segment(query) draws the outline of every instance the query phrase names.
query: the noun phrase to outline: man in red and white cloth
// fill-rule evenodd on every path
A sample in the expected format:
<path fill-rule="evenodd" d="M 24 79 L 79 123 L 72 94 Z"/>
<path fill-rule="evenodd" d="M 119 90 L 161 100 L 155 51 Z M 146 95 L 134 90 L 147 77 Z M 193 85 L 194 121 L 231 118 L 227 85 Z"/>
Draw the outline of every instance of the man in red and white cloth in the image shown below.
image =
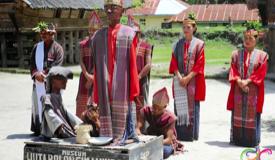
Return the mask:
<path fill-rule="evenodd" d="M 45 76 L 46 77 L 51 67 L 58 66 L 62 65 L 64 57 L 63 47 L 54 40 L 54 35 L 56 34 L 56 30 L 54 25 L 50 23 L 41 22 L 32 30 L 39 33 L 42 40 L 35 45 L 31 53 L 30 66 L 31 77 L 33 81 L 32 104 L 31 128 L 31 131 L 36 135 L 40 135 L 41 131 L 42 113 L 42 108 L 41 97 L 46 94 L 46 85 L 48 85 L 45 80 Z"/>
<path fill-rule="evenodd" d="M 104 9 L 107 15 L 109 22 L 109 26 L 103 28 L 96 32 L 92 42 L 92 52 L 94 55 L 94 80 L 95 78 L 94 87 L 94 102 L 99 106 L 100 122 L 100 136 L 104 136 L 113 137 L 118 144 L 124 144 L 126 140 L 132 138 L 137 141 L 137 137 L 135 133 L 134 125 L 132 115 L 132 104 L 136 96 L 139 96 L 139 82 L 136 61 L 136 47 L 138 42 L 135 31 L 131 27 L 120 24 L 120 20 L 124 11 L 122 0 L 105 0 Z"/>

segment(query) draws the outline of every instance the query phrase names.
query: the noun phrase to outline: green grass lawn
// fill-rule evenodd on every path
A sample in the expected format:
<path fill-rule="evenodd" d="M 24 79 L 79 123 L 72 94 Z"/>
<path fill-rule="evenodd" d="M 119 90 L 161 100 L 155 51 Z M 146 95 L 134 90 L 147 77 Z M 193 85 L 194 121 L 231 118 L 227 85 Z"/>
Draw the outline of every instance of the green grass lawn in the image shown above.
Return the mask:
<path fill-rule="evenodd" d="M 219 31 L 222 31 L 229 30 L 229 27 L 221 25 L 216 26 L 200 25 L 198 27 L 198 32 L 206 32 L 210 33 L 209 32 L 211 33 Z M 239 24 L 235 24 L 237 25 L 233 25 L 232 29 L 231 27 L 232 31 L 237 32 L 243 32 L 246 28 L 243 26 Z"/>
<path fill-rule="evenodd" d="M 205 56 L 207 65 L 222 65 L 228 62 L 229 64 L 232 51 L 236 49 L 236 47 L 229 43 L 229 42 L 221 40 L 209 40 L 205 42 Z M 167 42 L 163 44 L 154 42 L 153 64 L 164 63 L 169 63 L 171 58 L 172 48 L 172 44 L 174 43 L 169 43 Z"/>
<path fill-rule="evenodd" d="M 155 44 L 154 47 L 153 57 L 153 61 L 154 65 L 156 63 L 169 63 L 171 58 L 172 48 L 172 44 Z"/>
<path fill-rule="evenodd" d="M 205 42 L 205 56 L 207 65 L 220 65 L 229 64 L 230 62 L 231 55 L 232 51 L 236 49 L 235 45 L 234 47 L 230 42 L 219 40 L 221 41 L 213 40 L 209 40 Z"/>
<path fill-rule="evenodd" d="M 197 28 L 198 28 L 198 32 L 204 32 L 213 33 L 213 32 L 229 30 L 230 29 L 226 26 L 222 25 L 215 26 L 211 26 L 202 24 L 199 24 Z M 169 29 L 157 29 L 157 31 L 164 32 L 168 32 L 175 33 L 182 32 L 182 25 L 180 24 L 176 24 L 178 25 L 173 26 L 173 28 Z M 243 32 L 246 28 L 240 24 L 235 24 L 231 29 L 233 30 L 231 31 L 238 32 Z M 145 33 L 147 30 L 146 28 L 142 28 L 142 29 Z"/>
<path fill-rule="evenodd" d="M 206 40 L 205 43 L 205 47 L 206 65 L 227 65 L 230 63 L 230 59 L 232 51 L 236 49 L 236 46 L 232 45 L 230 42 L 225 39 L 221 38 L 221 39 L 210 40 Z M 158 36 L 151 37 L 147 37 L 150 43 L 155 45 L 154 46 L 153 64 L 165 63 L 167 64 L 170 62 L 173 44 L 179 39 L 178 37 L 160 36 L 156 35 Z M 212 26 L 210 27 L 209 25 L 199 24 L 198 27 L 198 32 L 202 33 L 203 32 L 211 33 L 213 32 L 229 30 L 230 29 L 226 26 L 220 25 L 216 26 Z M 159 29 L 160 32 L 181 33 L 182 31 L 181 24 L 178 25 L 171 29 Z M 236 24 L 231 28 L 233 32 L 242 32 L 246 28 L 240 24 Z"/>
<path fill-rule="evenodd" d="M 169 68 L 170 60 L 171 58 L 173 41 L 177 41 L 176 40 L 172 40 L 168 38 L 163 42 L 163 40 L 154 40 L 150 42 L 154 45 L 154 49 L 152 62 L 153 64 L 151 75 L 154 78 L 166 78 L 170 76 L 168 72 Z M 221 67 L 229 67 L 230 61 L 232 59 L 230 59 L 232 51 L 236 49 L 237 48 L 230 43 L 230 42 L 223 40 L 209 40 L 205 42 L 205 50 L 206 66 Z"/>

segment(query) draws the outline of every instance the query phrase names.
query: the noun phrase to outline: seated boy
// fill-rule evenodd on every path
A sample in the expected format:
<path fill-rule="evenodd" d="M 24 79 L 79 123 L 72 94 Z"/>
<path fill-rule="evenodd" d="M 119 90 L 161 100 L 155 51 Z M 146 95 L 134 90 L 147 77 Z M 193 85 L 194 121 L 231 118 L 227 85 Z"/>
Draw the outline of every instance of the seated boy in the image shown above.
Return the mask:
<path fill-rule="evenodd" d="M 78 117 L 71 113 L 64 107 L 61 94 L 61 90 L 62 90 L 66 89 L 67 79 L 71 79 L 73 78 L 73 74 L 70 70 L 63 67 L 52 67 L 49 72 L 47 78 L 47 85 L 48 83 L 47 89 L 47 93 L 42 99 L 43 110 L 42 117 L 42 129 L 41 134 L 46 137 L 49 138 L 54 138 L 52 137 L 61 138 L 67 138 L 76 136 L 75 129 L 73 128 L 77 125 L 81 124 L 82 122 Z"/>
<path fill-rule="evenodd" d="M 178 142 L 176 138 L 176 132 L 175 128 L 176 116 L 171 112 L 167 110 L 166 109 L 167 106 L 169 102 L 169 97 L 166 88 L 164 88 L 156 92 L 153 96 L 153 105 L 152 107 L 146 106 L 140 110 L 140 117 L 138 117 L 138 120 L 136 130 L 138 135 L 141 135 L 141 131 L 146 121 L 148 122 L 149 126 L 145 131 L 145 134 L 158 136 L 163 135 L 164 137 L 163 143 L 164 147 L 164 158 L 168 157 L 175 152 L 184 150 L 183 149 L 183 145 Z"/>

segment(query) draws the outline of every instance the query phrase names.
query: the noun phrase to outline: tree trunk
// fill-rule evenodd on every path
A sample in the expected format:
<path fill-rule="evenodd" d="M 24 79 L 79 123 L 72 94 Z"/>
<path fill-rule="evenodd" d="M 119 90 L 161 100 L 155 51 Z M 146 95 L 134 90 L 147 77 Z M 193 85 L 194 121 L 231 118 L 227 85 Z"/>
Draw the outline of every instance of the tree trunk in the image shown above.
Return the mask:
<path fill-rule="evenodd" d="M 0 46 L 1 50 L 1 53 L 2 67 L 7 67 L 7 59 L 6 44 L 6 39 L 4 34 L 2 35 L 0 35 L 1 48 Z"/>
<path fill-rule="evenodd" d="M 269 48 L 268 46 L 269 60 L 269 66 L 268 64 L 269 68 L 268 69 L 269 73 L 275 73 L 275 47 L 273 47 L 275 43 L 275 28 L 270 28 L 270 29 L 268 33 L 268 40 Z"/>

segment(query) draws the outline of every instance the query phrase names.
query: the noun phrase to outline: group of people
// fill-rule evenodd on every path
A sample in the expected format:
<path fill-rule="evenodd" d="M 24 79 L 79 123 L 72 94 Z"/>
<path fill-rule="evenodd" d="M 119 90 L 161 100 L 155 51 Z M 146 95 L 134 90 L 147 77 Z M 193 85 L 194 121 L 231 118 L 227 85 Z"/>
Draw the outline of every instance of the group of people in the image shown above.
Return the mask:
<path fill-rule="evenodd" d="M 189 141 L 198 140 L 199 136 L 200 114 L 200 102 L 205 100 L 206 88 L 204 73 L 205 61 L 204 42 L 194 36 L 197 30 L 197 25 L 195 19 L 191 17 L 186 18 L 183 23 L 184 36 L 175 45 L 172 52 L 169 73 L 173 75 L 173 82 L 174 114 L 166 109 L 169 103 L 169 97 L 166 88 L 162 88 L 153 95 L 152 106 L 149 106 L 148 97 L 152 53 L 153 47 L 147 41 L 143 39 L 139 25 L 130 15 L 128 19 L 128 26 L 119 23 L 124 10 L 122 0 L 105 0 L 104 9 L 108 19 L 108 26 L 104 28 L 98 15 L 94 11 L 89 19 L 89 36 L 84 40 L 80 42 L 81 51 L 80 56 L 80 65 L 82 70 L 79 82 L 79 88 L 76 100 L 76 114 L 69 113 L 63 105 L 61 93 L 66 87 L 67 80 L 73 77 L 72 71 L 61 67 L 64 55 L 62 47 L 54 40 L 55 28 L 52 24 L 39 23 L 35 30 L 40 33 L 42 41 L 35 45 L 31 59 L 31 74 L 33 81 L 33 104 L 31 129 L 35 134 L 44 136 L 49 138 L 53 137 L 64 138 L 75 136 L 75 126 L 86 122 L 93 126 L 92 136 L 114 137 L 113 143 L 117 145 L 123 145 L 128 143 L 127 139 L 132 139 L 137 142 L 139 141 L 138 135 L 144 134 L 155 135 L 163 135 L 164 154 L 165 158 L 172 154 L 183 150 L 183 146 L 179 141 Z M 244 39 L 243 48 L 233 52 L 229 77 L 231 85 L 227 107 L 232 113 L 230 142 L 235 145 L 248 146 L 257 146 L 260 142 L 260 122 L 264 99 L 264 79 L 266 74 L 268 57 L 266 53 L 255 48 L 257 42 L 258 32 L 254 29 L 250 29 L 244 32 Z"/>

